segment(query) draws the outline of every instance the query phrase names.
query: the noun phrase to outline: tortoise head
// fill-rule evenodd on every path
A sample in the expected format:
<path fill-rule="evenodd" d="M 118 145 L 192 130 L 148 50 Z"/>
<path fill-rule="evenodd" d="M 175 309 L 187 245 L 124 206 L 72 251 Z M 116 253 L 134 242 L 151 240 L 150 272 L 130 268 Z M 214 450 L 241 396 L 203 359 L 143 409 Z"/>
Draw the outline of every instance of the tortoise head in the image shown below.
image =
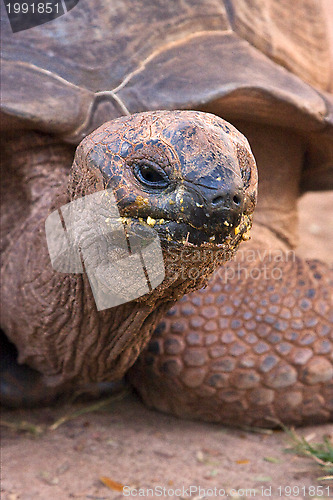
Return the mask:
<path fill-rule="evenodd" d="M 165 255 L 172 250 L 178 254 L 184 250 L 191 253 L 199 248 L 220 253 L 220 263 L 231 257 L 241 240 L 247 238 L 246 234 L 251 226 L 251 215 L 254 209 L 256 200 L 257 176 L 255 162 L 247 141 L 234 127 L 215 115 L 193 111 L 154 111 L 119 118 L 105 124 L 84 139 L 78 148 L 73 166 L 70 187 L 72 197 L 82 196 L 103 189 L 113 190 L 122 221 L 132 225 L 152 226 L 157 232 Z"/>

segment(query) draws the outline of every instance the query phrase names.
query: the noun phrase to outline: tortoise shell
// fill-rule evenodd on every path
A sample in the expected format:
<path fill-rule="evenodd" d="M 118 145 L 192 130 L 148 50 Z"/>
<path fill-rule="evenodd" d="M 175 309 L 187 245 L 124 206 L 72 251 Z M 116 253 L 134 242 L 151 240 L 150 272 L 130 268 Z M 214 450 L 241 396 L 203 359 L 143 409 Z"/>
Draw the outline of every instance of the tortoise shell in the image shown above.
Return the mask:
<path fill-rule="evenodd" d="M 2 17 L 3 55 L 2 70 L 2 126 L 21 126 L 58 134 L 65 140 L 75 144 L 99 125 L 115 117 L 140 111 L 162 109 L 199 109 L 216 113 L 232 122 L 239 119 L 291 128 L 305 136 L 308 146 L 301 187 L 304 191 L 333 188 L 333 118 L 332 47 L 327 19 L 332 11 L 326 0 L 286 0 L 168 0 L 115 0 L 109 3 L 98 0 L 80 0 L 77 6 L 65 15 L 43 25 L 12 34 L 6 13 Z"/>

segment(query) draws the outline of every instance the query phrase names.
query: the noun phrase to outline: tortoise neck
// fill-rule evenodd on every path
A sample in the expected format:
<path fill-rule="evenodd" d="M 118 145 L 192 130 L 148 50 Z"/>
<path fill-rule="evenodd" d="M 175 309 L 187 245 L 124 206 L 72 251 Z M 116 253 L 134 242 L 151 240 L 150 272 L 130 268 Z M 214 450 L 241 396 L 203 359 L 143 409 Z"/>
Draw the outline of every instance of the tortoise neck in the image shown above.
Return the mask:
<path fill-rule="evenodd" d="M 12 239 L 11 235 L 25 220 L 32 212 L 40 213 L 46 218 L 48 209 L 56 191 L 63 186 L 67 185 L 67 178 L 74 154 L 74 148 L 65 144 L 59 139 L 49 135 L 31 131 L 24 131 L 16 136 L 9 134 L 2 136 L 1 147 L 1 174 L 2 178 L 1 189 L 1 204 L 3 215 L 1 227 L 1 246 L 2 252 Z"/>
<path fill-rule="evenodd" d="M 298 244 L 297 217 L 297 205 L 302 167 L 304 159 L 305 147 L 303 139 L 292 131 L 276 127 L 239 121 L 235 124 L 248 139 L 257 162 L 259 177 L 259 191 L 258 202 L 254 217 L 254 228 L 258 227 L 257 233 L 260 233 L 260 225 L 263 229 L 265 241 L 267 242 L 267 228 L 276 240 L 272 243 L 275 247 L 278 239 L 280 245 L 293 248 Z"/>
<path fill-rule="evenodd" d="M 192 255 L 196 259 L 189 259 L 189 255 L 173 254 L 175 261 L 171 260 L 170 269 L 166 266 L 166 277 L 152 292 L 133 301 L 108 309 L 97 311 L 87 274 L 56 272 L 51 265 L 45 233 L 45 220 L 50 213 L 70 201 L 68 190 L 69 171 L 72 158 L 72 149 L 54 138 L 40 134 L 28 133 L 16 143 L 12 142 L 7 143 L 6 176 L 6 202 L 4 229 L 3 257 L 4 267 L 14 272 L 6 272 L 3 287 L 2 324 L 7 336 L 18 348 L 20 360 L 45 375 L 45 382 L 50 385 L 60 385 L 65 381 L 84 383 L 90 380 L 111 380 L 121 376 L 134 362 L 151 335 L 159 319 L 175 300 L 195 288 L 203 285 L 209 273 L 214 271 L 219 255 L 208 261 L 209 254 Z M 200 272 L 192 276 L 192 270 Z"/>
<path fill-rule="evenodd" d="M 75 150 L 74 147 L 66 144 L 58 138 L 53 136 L 32 131 L 26 131 L 16 137 L 10 135 L 5 138 L 2 149 L 3 157 L 4 175 L 10 177 L 16 176 L 17 188 L 21 187 L 29 203 L 36 202 L 39 197 L 47 193 L 49 198 L 54 189 L 59 187 L 68 174 L 70 167 L 72 163 Z M 51 179 L 57 182 L 50 182 Z"/>

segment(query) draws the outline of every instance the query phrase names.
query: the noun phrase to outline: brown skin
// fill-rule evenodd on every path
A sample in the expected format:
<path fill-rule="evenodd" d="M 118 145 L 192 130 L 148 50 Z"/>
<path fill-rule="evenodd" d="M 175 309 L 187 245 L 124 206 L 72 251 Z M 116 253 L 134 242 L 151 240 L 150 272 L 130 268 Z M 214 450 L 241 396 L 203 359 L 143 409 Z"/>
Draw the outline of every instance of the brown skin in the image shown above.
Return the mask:
<path fill-rule="evenodd" d="M 304 190 L 326 189 L 332 180 L 332 99 L 326 92 L 332 90 L 332 71 L 328 1 L 294 0 L 291 9 L 288 0 L 236 0 L 186 0 L 170 5 L 161 1 L 126 0 L 107 2 L 81 0 L 80 6 L 68 16 L 63 16 L 53 23 L 12 35 L 8 22 L 4 22 L 3 98 L 2 102 L 5 118 L 0 125 L 13 128 L 15 134 L 19 126 L 47 131 L 76 144 L 100 124 L 113 117 L 146 109 L 167 109 L 200 107 L 205 103 L 205 108 L 232 121 L 236 118 L 303 131 L 307 142 L 306 158 L 302 166 L 303 142 L 296 135 L 271 127 L 253 127 L 240 123 L 253 142 L 260 163 L 262 192 L 257 219 L 257 241 L 261 248 L 288 249 L 295 241 L 295 205 L 300 183 Z M 6 212 L 11 233 L 5 236 L 5 244 L 20 245 L 18 254 L 27 259 L 25 246 L 36 226 L 31 222 L 31 228 L 21 226 L 32 206 L 36 207 L 36 217 L 42 214 L 40 203 L 31 203 L 36 194 L 44 193 L 48 205 L 48 181 L 59 183 L 61 176 L 58 172 L 50 172 L 33 181 L 39 183 L 46 179 L 46 185 L 41 188 L 32 186 L 32 198 L 21 203 L 26 183 L 18 189 L 25 175 L 16 173 L 17 158 L 15 153 L 12 162 L 15 168 L 11 178 L 12 192 Z M 33 329 L 33 322 L 44 318 L 45 300 L 36 311 L 35 301 L 31 306 L 37 319 L 28 318 L 26 328 L 34 332 L 27 340 L 19 342 L 14 333 L 9 334 L 20 347 L 20 356 L 36 367 L 43 363 L 44 355 L 49 359 L 42 368 L 51 374 L 61 371 L 57 361 L 51 361 L 54 354 L 52 342 L 46 341 L 48 347 L 37 345 L 39 337 Z M 11 304 L 17 290 L 27 288 L 26 283 L 17 282 L 4 291 L 10 298 L 6 312 L 9 332 L 17 329 L 12 323 L 27 297 L 18 298 L 17 311 Z M 71 358 L 72 346 L 82 346 L 75 337 L 75 327 L 62 349 L 62 356 Z M 69 149 L 60 144 L 51 166 L 68 162 Z M 34 157 L 48 170 L 50 154 L 44 149 L 43 154 L 35 150 Z M 31 167 L 31 153 L 27 152 L 22 157 L 22 169 Z M 14 259 L 9 272 L 18 270 L 20 259 Z M 65 378 L 75 376 L 76 368 L 73 374 L 67 368 Z M 28 301 L 40 295 L 28 292 Z M 51 335 L 47 327 L 43 340 Z M 48 351 L 39 359 L 40 349 Z M 230 294 L 237 296 L 238 290 L 229 290 Z M 327 321 L 327 311 L 319 321 Z M 57 321 L 64 320 L 61 312 Z M 250 288 L 245 295 L 253 293 Z M 69 367 L 73 360 L 67 359 Z"/>
<path fill-rule="evenodd" d="M 297 257 L 292 250 L 297 242 L 297 212 L 296 207 L 305 141 L 294 133 L 276 128 L 239 122 L 237 126 L 248 137 L 258 164 L 260 184 L 259 196 L 250 243 L 240 249 L 234 262 L 228 263 L 228 268 L 211 280 L 207 288 L 187 295 L 169 311 L 155 332 L 147 348 L 130 372 L 130 379 L 149 406 L 183 417 L 201 419 L 231 425 L 275 426 L 278 420 L 288 424 L 302 424 L 331 421 L 333 417 L 333 339 L 332 270 L 319 261 L 305 261 Z"/>
<path fill-rule="evenodd" d="M 260 196 L 251 240 L 239 250 L 237 261 L 228 264 L 229 269 L 236 271 L 236 277 L 225 284 L 225 273 L 212 280 L 206 289 L 189 294 L 175 305 L 160 324 L 149 345 L 130 372 L 130 379 L 149 406 L 187 418 L 196 418 L 233 425 L 247 425 L 274 426 L 276 418 L 288 423 L 299 424 L 330 421 L 332 413 L 332 304 L 330 296 L 332 276 L 326 265 L 316 262 L 305 263 L 290 252 L 297 240 L 297 218 L 296 207 L 305 141 L 298 135 L 282 129 L 239 122 L 237 126 L 249 137 L 258 162 L 260 173 Z M 245 273 L 259 268 L 261 279 L 245 279 Z M 239 262 L 243 268 L 237 280 L 237 266 Z M 186 263 L 186 270 L 198 265 Z M 269 278 L 273 276 L 282 276 L 281 281 Z M 70 344 L 67 351 L 72 352 Z"/>
<path fill-rule="evenodd" d="M 8 338 L 15 344 L 19 354 L 18 361 L 40 372 L 46 385 L 57 390 L 121 377 L 135 361 L 160 319 L 174 301 L 192 290 L 202 287 L 211 273 L 228 258 L 232 256 L 250 226 L 256 197 L 256 167 L 245 138 L 226 122 L 210 115 L 194 112 L 154 112 L 122 118 L 106 124 L 85 139 L 79 147 L 69 177 L 68 172 L 72 150 L 52 137 L 30 132 L 20 139 L 8 137 L 4 167 L 5 185 L 4 197 L 6 219 L 4 223 L 3 252 L 2 326 Z M 139 224 L 138 219 L 150 216 L 167 221 L 157 226 L 166 263 L 166 278 L 152 293 L 111 309 L 97 312 L 86 275 L 57 274 L 52 268 L 46 245 L 44 223 L 50 212 L 74 199 L 107 188 L 113 189 L 121 215 L 126 217 L 129 224 Z M 201 272 L 197 280 L 177 277 L 172 262 L 168 265 L 169 249 L 176 255 L 185 248 L 191 255 L 197 248 L 209 250 L 210 259 L 203 257 L 199 264 Z M 136 166 L 146 159 L 164 169 L 170 182 L 165 190 L 147 189 L 134 174 Z"/>

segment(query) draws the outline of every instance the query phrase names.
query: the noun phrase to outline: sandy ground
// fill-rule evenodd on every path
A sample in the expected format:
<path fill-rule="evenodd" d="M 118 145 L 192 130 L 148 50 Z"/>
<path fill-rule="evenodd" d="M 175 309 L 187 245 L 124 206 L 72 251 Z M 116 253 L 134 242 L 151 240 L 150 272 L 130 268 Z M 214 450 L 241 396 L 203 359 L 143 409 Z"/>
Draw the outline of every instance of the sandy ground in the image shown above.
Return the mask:
<path fill-rule="evenodd" d="M 31 410 L 3 411 L 2 417 L 5 422 L 33 424 L 32 430 L 42 432 L 37 434 L 6 427 L 2 427 L 2 500 L 54 500 L 83 499 L 102 500 L 123 498 L 122 485 L 135 487 L 128 498 L 146 497 L 151 498 L 235 498 L 239 499 L 256 498 L 285 499 L 333 498 L 333 481 L 317 480 L 322 473 L 318 466 L 309 459 L 285 452 L 289 443 L 286 434 L 280 431 L 265 433 L 228 429 L 219 425 L 184 421 L 146 409 L 134 394 L 130 393 L 96 412 L 84 414 L 65 422 L 54 431 L 49 428 L 59 418 L 83 407 L 75 405 Z M 323 193 L 304 197 L 300 202 L 301 214 L 300 219 L 302 239 L 300 252 L 306 257 L 319 257 L 329 262 L 333 255 L 333 194 Z M 320 441 L 323 435 L 333 434 L 333 424 L 298 430 L 299 434 L 310 437 L 313 442 Z"/>

